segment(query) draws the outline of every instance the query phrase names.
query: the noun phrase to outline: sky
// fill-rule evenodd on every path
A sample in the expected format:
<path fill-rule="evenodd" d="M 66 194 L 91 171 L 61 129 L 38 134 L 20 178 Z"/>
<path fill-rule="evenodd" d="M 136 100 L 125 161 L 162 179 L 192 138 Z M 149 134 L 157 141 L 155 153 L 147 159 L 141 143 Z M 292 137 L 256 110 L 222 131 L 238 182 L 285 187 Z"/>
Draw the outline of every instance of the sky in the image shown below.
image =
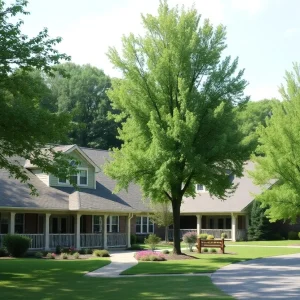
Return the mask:
<path fill-rule="evenodd" d="M 203 19 L 209 18 L 214 25 L 223 24 L 227 29 L 227 48 L 224 53 L 233 57 L 239 57 L 239 69 L 245 69 L 244 77 L 249 83 L 244 93 L 254 101 L 273 97 L 280 98 L 278 88 L 284 81 L 285 70 L 291 71 L 293 62 L 300 62 L 300 20 L 299 16 L 300 6 L 300 0 L 169 0 L 168 4 L 172 7 L 176 5 L 190 7 L 194 4 L 197 10 Z M 35 35 L 46 26 L 51 37 L 61 36 L 63 40 L 57 47 L 59 51 L 64 52 L 71 56 L 74 63 L 83 64 L 90 64 L 102 69 L 110 76 L 119 76 L 118 72 L 113 68 L 106 55 L 109 46 L 114 46 L 121 50 L 121 37 L 130 33 L 139 34 L 143 32 L 141 20 L 141 14 L 157 14 L 159 0 L 30 0 L 27 9 L 31 15 L 22 17 L 24 21 L 23 32 L 29 35 Z"/>

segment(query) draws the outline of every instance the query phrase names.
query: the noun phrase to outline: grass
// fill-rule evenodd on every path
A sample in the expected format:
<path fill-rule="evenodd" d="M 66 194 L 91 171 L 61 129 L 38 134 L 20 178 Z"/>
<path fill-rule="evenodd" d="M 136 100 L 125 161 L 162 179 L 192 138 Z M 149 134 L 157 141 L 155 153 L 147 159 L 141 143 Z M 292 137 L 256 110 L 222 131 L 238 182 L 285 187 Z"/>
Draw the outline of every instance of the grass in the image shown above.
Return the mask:
<path fill-rule="evenodd" d="M 33 300 L 38 299 L 49 300 L 66 299 L 83 300 L 88 299 L 92 300 L 97 299 L 113 300 L 121 298 L 125 300 L 141 299 L 146 300 L 173 299 L 177 300 L 194 299 L 234 299 L 223 293 L 213 285 L 210 278 L 205 276 L 201 277 L 163 277 L 97 278 L 92 278 L 83 276 L 87 271 L 91 271 L 101 267 L 109 263 L 109 259 L 98 259 L 82 260 L 76 261 L 32 259 L 0 259 L 0 291 L 1 299 L 29 299 Z"/>
<path fill-rule="evenodd" d="M 226 252 L 234 252 L 237 254 L 198 254 L 194 251 L 193 255 L 199 259 L 190 259 L 173 261 L 153 262 L 140 262 L 135 266 L 123 272 L 122 275 L 145 274 L 167 274 L 190 273 L 208 273 L 213 272 L 222 267 L 229 264 L 256 258 L 288 254 L 299 253 L 300 249 L 288 248 L 267 248 L 231 247 L 226 247 Z"/>
<path fill-rule="evenodd" d="M 278 240 L 274 241 L 250 241 L 236 242 L 226 241 L 225 244 L 228 245 L 247 245 L 251 246 L 252 245 L 271 246 L 289 246 L 296 245 L 300 246 L 300 240 Z"/>

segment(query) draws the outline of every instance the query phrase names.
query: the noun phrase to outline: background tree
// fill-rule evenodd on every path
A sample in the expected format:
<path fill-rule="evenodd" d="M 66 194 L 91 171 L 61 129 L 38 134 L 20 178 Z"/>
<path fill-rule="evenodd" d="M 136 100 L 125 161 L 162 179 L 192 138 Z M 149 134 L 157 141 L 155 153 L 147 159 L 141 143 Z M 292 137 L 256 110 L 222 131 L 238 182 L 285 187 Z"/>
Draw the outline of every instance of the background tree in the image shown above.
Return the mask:
<path fill-rule="evenodd" d="M 256 130 L 260 124 L 264 126 L 266 125 L 265 119 L 272 116 L 272 106 L 279 101 L 276 99 L 265 99 L 260 101 L 250 101 L 246 103 L 244 107 L 237 107 L 237 116 L 238 126 L 242 133 L 244 137 L 243 143 L 248 146 L 249 155 L 254 152 L 258 144 L 258 134 Z"/>
<path fill-rule="evenodd" d="M 107 149 L 111 147 L 120 147 L 120 141 L 116 138 L 117 132 L 117 124 L 107 116 L 112 110 L 110 103 L 106 94 L 107 89 L 111 87 L 110 79 L 103 71 L 95 67 L 88 65 L 79 66 L 73 63 L 68 63 L 60 65 L 57 69 L 58 71 L 55 76 L 46 77 L 46 81 L 53 95 L 45 97 L 43 101 L 43 106 L 53 111 L 64 112 L 70 112 L 72 116 L 73 126 L 69 133 L 70 141 L 81 146 Z M 62 77 L 59 72 L 63 72 L 68 76 Z"/>
<path fill-rule="evenodd" d="M 195 197 L 194 183 L 204 184 L 212 195 L 224 199 L 232 185 L 225 170 L 231 170 L 234 175 L 241 176 L 243 161 L 245 157 L 245 150 L 241 143 L 242 136 L 238 131 L 234 116 L 233 108 L 240 103 L 244 103 L 248 98 L 242 94 L 247 83 L 242 79 L 243 71 L 236 72 L 238 62 L 236 58 L 231 64 L 230 56 L 221 61 L 222 51 L 226 48 L 225 41 L 226 34 L 223 26 L 217 26 L 215 30 L 207 19 L 200 25 L 200 17 L 194 8 L 188 10 L 170 9 L 166 2 L 161 2 L 158 11 L 158 16 L 148 15 L 142 17 L 145 30 L 145 36 L 135 36 L 131 34 L 127 37 L 123 37 L 123 51 L 121 57 L 113 47 L 109 49 L 108 55 L 113 65 L 123 73 L 123 79 L 113 80 L 111 89 L 108 93 L 115 109 L 119 109 L 122 113 L 116 117 L 117 122 L 123 119 L 122 128 L 118 131 L 123 144 L 120 150 L 114 149 L 113 159 L 105 168 L 106 173 L 118 182 L 116 189 L 127 188 L 131 181 L 140 185 L 145 196 L 158 202 L 171 201 L 174 224 L 174 254 L 180 254 L 180 209 L 183 195 Z"/>
<path fill-rule="evenodd" d="M 248 230 L 248 240 L 255 240 L 253 241 L 261 240 L 265 240 L 269 238 L 269 228 L 270 224 L 266 216 L 265 215 L 265 209 L 260 206 L 261 204 L 257 201 L 253 201 L 253 202 L 250 215 L 250 224 Z"/>
<path fill-rule="evenodd" d="M 69 128 L 69 118 L 65 115 L 51 113 L 47 110 L 40 108 L 40 97 L 46 90 L 46 86 L 40 87 L 41 79 L 31 75 L 31 72 L 38 69 L 50 75 L 54 66 L 62 60 L 70 59 L 65 54 L 61 54 L 53 47 L 62 40 L 58 38 L 52 39 L 48 37 L 47 29 L 42 30 L 36 37 L 29 38 L 21 32 L 22 21 L 14 21 L 18 15 L 28 14 L 24 9 L 28 2 L 19 0 L 7 7 L 3 1 L 0 1 L 0 33 L 1 37 L 0 50 L 0 168 L 7 169 L 10 174 L 24 182 L 29 180 L 27 173 L 14 157 L 18 156 L 31 160 L 33 164 L 38 165 L 43 171 L 58 174 L 57 166 L 67 163 L 59 153 L 53 153 L 49 156 L 51 149 L 46 151 L 42 149 L 47 143 L 61 141 L 65 137 L 65 133 Z M 33 191 L 33 187 L 29 184 Z"/>
<path fill-rule="evenodd" d="M 169 226 L 173 224 L 173 217 L 171 204 L 168 200 L 167 202 L 155 203 L 151 203 L 151 209 L 153 213 L 153 215 L 151 215 L 151 220 L 160 227 L 165 227 L 165 241 L 167 242 L 169 241 L 168 234 Z"/>
<path fill-rule="evenodd" d="M 255 171 L 251 173 L 256 184 L 260 185 L 264 188 L 264 192 L 257 196 L 257 200 L 259 200 L 266 209 L 266 215 L 273 221 L 291 218 L 293 222 L 300 214 L 300 124 L 300 69 L 299 64 L 294 63 L 292 72 L 286 72 L 285 80 L 286 84 L 281 86 L 280 91 L 283 101 L 275 105 L 272 112 L 272 117 L 266 121 L 266 127 L 260 126 L 258 130 L 260 147 L 256 150 L 259 156 L 253 157 L 257 164 Z"/>

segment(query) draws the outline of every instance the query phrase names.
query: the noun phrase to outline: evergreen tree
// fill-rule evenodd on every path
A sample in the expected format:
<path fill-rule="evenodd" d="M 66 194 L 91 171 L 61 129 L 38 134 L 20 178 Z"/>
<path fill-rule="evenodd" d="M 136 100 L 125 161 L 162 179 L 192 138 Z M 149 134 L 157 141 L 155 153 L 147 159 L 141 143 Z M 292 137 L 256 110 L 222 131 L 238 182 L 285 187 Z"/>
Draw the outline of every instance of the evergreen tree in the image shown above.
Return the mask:
<path fill-rule="evenodd" d="M 250 217 L 250 224 L 248 230 L 248 240 L 254 240 L 252 241 L 263 240 L 268 239 L 269 229 L 269 222 L 265 215 L 265 209 L 262 208 L 260 203 L 258 201 L 254 201 L 252 205 L 252 207 Z"/>

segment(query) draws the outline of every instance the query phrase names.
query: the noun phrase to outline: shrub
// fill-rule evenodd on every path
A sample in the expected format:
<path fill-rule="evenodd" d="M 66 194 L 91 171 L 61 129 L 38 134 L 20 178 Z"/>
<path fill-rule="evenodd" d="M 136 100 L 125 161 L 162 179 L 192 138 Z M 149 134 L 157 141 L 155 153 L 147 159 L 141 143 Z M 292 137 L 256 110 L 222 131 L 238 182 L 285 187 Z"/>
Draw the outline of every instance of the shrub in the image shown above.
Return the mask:
<path fill-rule="evenodd" d="M 164 254 L 160 252 L 155 252 L 151 250 L 147 250 L 143 251 L 140 251 L 136 253 L 135 254 L 135 258 L 139 261 L 164 261 L 165 259 Z"/>
<path fill-rule="evenodd" d="M 170 252 L 170 251 L 166 249 L 161 252 L 164 254 L 169 254 Z"/>
<path fill-rule="evenodd" d="M 61 248 L 60 245 L 57 245 L 56 248 L 55 252 L 58 256 L 61 252 Z"/>
<path fill-rule="evenodd" d="M 210 251 L 212 253 L 217 253 L 217 249 L 213 248 L 211 248 Z"/>
<path fill-rule="evenodd" d="M 283 240 L 284 239 L 281 234 L 277 232 L 278 233 L 274 233 L 271 237 L 272 237 L 272 240 Z"/>
<path fill-rule="evenodd" d="M 221 236 L 222 239 L 225 239 L 229 236 L 225 233 L 222 233 Z"/>
<path fill-rule="evenodd" d="M 208 235 L 207 238 L 209 240 L 213 240 L 214 238 L 214 236 L 212 235 Z"/>
<path fill-rule="evenodd" d="M 298 238 L 300 239 L 300 231 L 298 234 Z"/>
<path fill-rule="evenodd" d="M 43 257 L 43 253 L 41 252 L 35 252 L 35 257 L 38 258 L 42 258 Z"/>
<path fill-rule="evenodd" d="M 157 245 L 161 240 L 162 239 L 154 234 L 149 234 L 148 238 L 146 238 L 144 239 L 144 243 L 150 246 L 151 250 L 155 250 L 155 249 Z"/>
<path fill-rule="evenodd" d="M 129 250 L 142 250 L 143 248 L 138 244 L 132 244 L 131 247 L 127 248 Z"/>
<path fill-rule="evenodd" d="M 5 257 L 9 255 L 6 249 L 2 247 L 1 249 L 0 247 L 0 257 Z"/>
<path fill-rule="evenodd" d="M 97 249 L 93 251 L 93 255 L 97 257 L 110 257 L 110 255 L 108 251 L 106 250 L 101 250 Z"/>
<path fill-rule="evenodd" d="M 131 245 L 136 244 L 137 244 L 137 236 L 133 234 L 132 233 L 130 237 Z"/>
<path fill-rule="evenodd" d="M 76 251 L 74 247 L 72 246 L 70 247 L 65 247 L 61 248 L 61 253 L 66 253 L 71 255 L 75 253 Z"/>
<path fill-rule="evenodd" d="M 289 233 L 288 231 L 288 239 L 290 240 L 294 240 L 298 239 L 298 233 L 294 231 L 290 231 Z"/>
<path fill-rule="evenodd" d="M 73 256 L 75 259 L 79 259 L 80 255 L 80 253 L 79 252 L 75 252 L 73 255 Z"/>
<path fill-rule="evenodd" d="M 67 253 L 63 253 L 63 251 L 60 256 L 61 259 L 68 259 L 68 255 L 69 256 Z"/>
<path fill-rule="evenodd" d="M 78 252 L 83 255 L 92 254 L 93 252 L 93 250 L 89 248 L 83 248 L 85 249 L 80 249 Z"/>
<path fill-rule="evenodd" d="M 55 259 L 56 255 L 55 253 L 47 253 L 46 258 L 51 259 Z"/>
<path fill-rule="evenodd" d="M 189 248 L 189 249 L 192 253 L 193 250 L 193 247 L 195 244 L 197 240 L 197 236 L 196 232 L 188 232 L 183 235 L 183 242 L 187 244 Z"/>
<path fill-rule="evenodd" d="M 15 234 L 7 234 L 6 236 L 5 234 L 3 241 L 3 245 L 7 250 L 9 254 L 15 257 L 20 257 L 24 255 L 27 251 L 30 246 L 31 240 L 30 238 L 23 236 Z"/>
<path fill-rule="evenodd" d="M 202 233 L 201 235 L 200 233 L 198 237 L 202 239 L 207 239 L 208 235 L 209 234 Z"/>
<path fill-rule="evenodd" d="M 204 252 L 208 253 L 206 252 L 208 252 L 208 248 L 204 248 L 203 251 Z"/>

